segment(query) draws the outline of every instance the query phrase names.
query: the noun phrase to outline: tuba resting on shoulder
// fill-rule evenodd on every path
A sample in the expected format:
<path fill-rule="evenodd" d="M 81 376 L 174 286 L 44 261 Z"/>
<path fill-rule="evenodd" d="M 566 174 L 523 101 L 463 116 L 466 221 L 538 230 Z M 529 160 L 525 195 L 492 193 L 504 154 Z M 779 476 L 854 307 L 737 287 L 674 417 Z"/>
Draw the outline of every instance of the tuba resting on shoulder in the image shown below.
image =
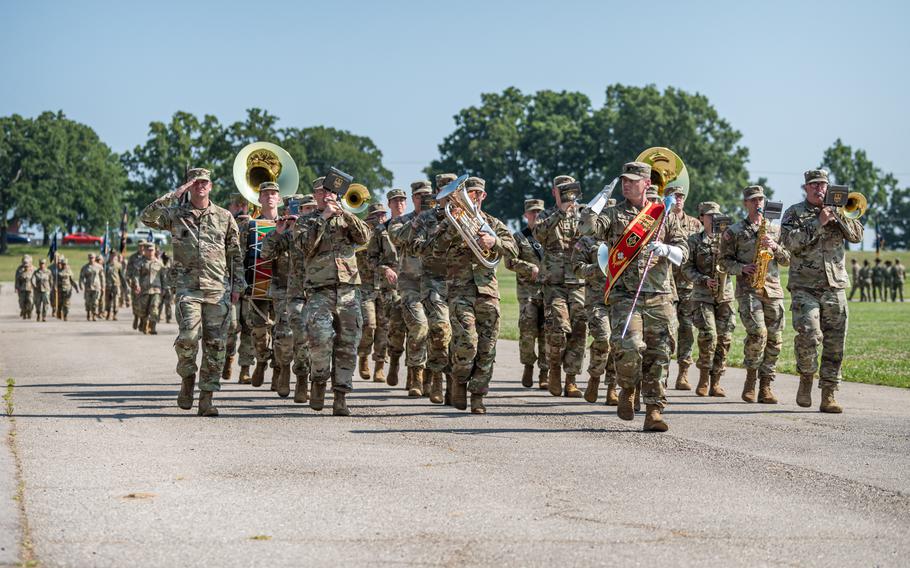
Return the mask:
<path fill-rule="evenodd" d="M 673 151 L 665 147 L 651 147 L 640 153 L 635 161 L 647 163 L 652 169 L 651 175 L 652 183 L 657 186 L 659 196 L 664 197 L 667 187 L 679 187 L 688 191 L 690 183 L 688 171 L 682 159 Z"/>
<path fill-rule="evenodd" d="M 440 201 L 449 198 L 444 207 L 445 215 L 474 254 L 482 265 L 488 268 L 495 268 L 499 263 L 502 257 L 497 253 L 482 249 L 477 242 L 477 235 L 482 232 L 495 236 L 495 232 L 483 218 L 468 195 L 465 185 L 468 175 L 463 175 L 448 184 L 437 193 L 436 200 Z"/>

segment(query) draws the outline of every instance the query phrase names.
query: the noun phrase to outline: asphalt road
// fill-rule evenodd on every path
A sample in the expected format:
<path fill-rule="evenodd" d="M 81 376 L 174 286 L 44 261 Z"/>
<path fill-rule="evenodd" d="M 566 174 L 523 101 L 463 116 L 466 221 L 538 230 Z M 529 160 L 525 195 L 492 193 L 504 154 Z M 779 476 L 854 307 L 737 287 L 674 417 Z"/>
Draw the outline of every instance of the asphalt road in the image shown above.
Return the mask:
<path fill-rule="evenodd" d="M 0 373 L 15 380 L 16 445 L 23 474 L 26 513 L 37 560 L 45 566 L 290 566 L 324 564 L 502 565 L 515 566 L 616 564 L 633 565 L 905 565 L 910 554 L 910 391 L 847 383 L 838 396 L 847 409 L 843 415 L 825 415 L 795 406 L 796 378 L 781 376 L 775 386 L 783 402 L 775 406 L 747 404 L 738 400 L 744 373 L 733 369 L 725 380 L 732 397 L 709 400 L 671 390 L 668 434 L 642 434 L 642 416 L 630 423 L 618 420 L 612 407 L 558 398 L 520 386 L 516 342 L 501 341 L 488 415 L 478 416 L 406 398 L 404 390 L 360 381 L 350 399 L 354 417 L 339 419 L 277 397 L 268 390 L 228 383 L 216 399 L 222 416 L 206 420 L 177 408 L 173 323 L 160 325 L 161 335 L 147 338 L 129 330 L 129 321 L 87 323 L 77 297 L 70 322 L 21 322 L 9 284 L 0 293 Z M 8 451 L 0 453 L 0 492 L 16 487 Z"/>

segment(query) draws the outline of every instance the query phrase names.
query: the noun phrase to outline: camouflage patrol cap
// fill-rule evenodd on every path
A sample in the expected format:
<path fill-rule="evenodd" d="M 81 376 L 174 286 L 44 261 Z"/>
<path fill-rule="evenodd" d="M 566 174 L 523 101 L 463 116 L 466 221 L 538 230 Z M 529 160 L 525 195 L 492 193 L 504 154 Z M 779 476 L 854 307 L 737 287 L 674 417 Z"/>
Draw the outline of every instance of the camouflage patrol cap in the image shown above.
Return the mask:
<path fill-rule="evenodd" d="M 296 199 L 298 202 L 305 198 L 304 194 L 293 194 L 295 195 L 285 196 L 282 200 L 283 206 L 287 206 L 289 202 L 292 199 Z"/>
<path fill-rule="evenodd" d="M 485 192 L 485 180 L 477 176 L 473 176 L 468 178 L 465 182 L 465 187 L 466 191 L 479 190 Z"/>
<path fill-rule="evenodd" d="M 762 186 L 758 185 L 750 185 L 743 189 L 743 200 L 749 200 L 758 197 L 765 197 L 764 190 Z"/>
<path fill-rule="evenodd" d="M 394 188 L 386 194 L 386 198 L 389 203 L 394 199 L 399 198 L 406 199 L 406 192 L 402 189 L 398 188 Z"/>
<path fill-rule="evenodd" d="M 43 258 L 39 260 L 39 265 L 45 265 L 47 262 L 47 260 Z"/>
<path fill-rule="evenodd" d="M 192 168 L 187 171 L 186 180 L 188 182 L 193 182 L 199 180 L 211 181 L 211 174 L 210 170 L 203 168 L 196 167 L 198 168 Z"/>
<path fill-rule="evenodd" d="M 721 213 L 719 203 L 708 201 L 698 204 L 698 210 L 699 216 L 706 215 L 718 215 Z"/>
<path fill-rule="evenodd" d="M 822 182 L 829 183 L 828 175 L 829 177 L 828 171 L 821 169 L 813 169 L 805 172 L 804 174 L 805 184 L 808 184 L 818 182 Z"/>
<path fill-rule="evenodd" d="M 669 186 L 665 188 L 665 195 L 682 195 L 684 198 L 688 196 L 689 188 L 681 186 Z"/>
<path fill-rule="evenodd" d="M 577 181 L 572 176 L 566 175 L 557 175 L 553 180 L 553 187 L 555 188 L 564 183 L 569 183 Z"/>
<path fill-rule="evenodd" d="M 432 188 L 430 180 L 421 180 L 410 183 L 411 192 L 412 196 L 416 196 L 416 195 L 432 193 Z"/>
<path fill-rule="evenodd" d="M 267 181 L 260 184 L 258 188 L 259 193 L 266 191 L 273 191 L 280 192 L 279 185 L 275 182 Z"/>
<path fill-rule="evenodd" d="M 322 189 L 323 187 L 323 181 L 325 180 L 325 176 L 320 176 L 312 181 L 312 188 L 313 190 Z"/>
<path fill-rule="evenodd" d="M 540 211 L 544 210 L 544 201 L 540 199 L 527 199 L 524 203 L 524 212 L 536 211 Z"/>
<path fill-rule="evenodd" d="M 649 164 L 642 162 L 630 162 L 623 165 L 621 177 L 633 180 L 650 179 L 651 173 L 651 167 Z"/>
<path fill-rule="evenodd" d="M 367 218 L 388 212 L 388 208 L 383 203 L 379 202 L 375 202 L 370 205 L 368 209 Z"/>
<path fill-rule="evenodd" d="M 21 261 L 24 263 L 31 262 L 32 262 L 32 258 L 30 255 L 26 254 L 24 255 L 23 256 Z"/>
<path fill-rule="evenodd" d="M 93 253 L 89 253 L 88 252 L 87 257 L 89 260 L 93 260 L 95 258 L 95 254 Z"/>
<path fill-rule="evenodd" d="M 437 191 L 441 189 L 453 181 L 457 178 L 456 174 L 452 173 L 445 173 L 441 174 L 438 174 L 435 179 Z"/>
<path fill-rule="evenodd" d="M 68 263 L 68 262 L 67 258 L 63 255 L 60 255 L 58 258 L 58 263 L 64 263 L 64 264 Z"/>
<path fill-rule="evenodd" d="M 300 202 L 300 207 L 309 206 L 316 206 L 316 201 L 314 195 L 311 194 L 301 195 Z"/>

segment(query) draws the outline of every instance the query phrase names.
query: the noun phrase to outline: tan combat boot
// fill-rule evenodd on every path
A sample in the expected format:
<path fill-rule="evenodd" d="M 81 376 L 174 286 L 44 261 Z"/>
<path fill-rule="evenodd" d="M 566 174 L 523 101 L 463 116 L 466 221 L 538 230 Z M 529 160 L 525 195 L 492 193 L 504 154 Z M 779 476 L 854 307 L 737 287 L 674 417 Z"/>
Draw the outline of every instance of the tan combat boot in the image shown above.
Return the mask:
<path fill-rule="evenodd" d="M 309 397 L 307 380 L 305 376 L 297 375 L 294 396 L 294 403 L 301 404 L 307 402 Z"/>
<path fill-rule="evenodd" d="M 230 356 L 226 356 L 225 363 L 223 368 L 221 377 L 222 381 L 230 381 L 232 373 L 232 368 L 234 361 L 234 356 L 232 355 Z"/>
<path fill-rule="evenodd" d="M 641 385 L 640 383 L 635 386 L 634 393 L 634 410 L 638 413 L 641 409 Z"/>
<path fill-rule="evenodd" d="M 695 391 L 697 396 L 702 397 L 708 396 L 709 384 L 709 369 L 699 369 L 700 374 L 699 377 L 699 382 L 697 386 Z"/>
<path fill-rule="evenodd" d="M 117 315 L 115 312 L 112 316 L 112 321 L 118 321 Z M 45 320 L 46 322 L 46 319 Z"/>
<path fill-rule="evenodd" d="M 422 397 L 429 397 L 432 384 L 432 372 L 428 369 L 424 369 L 422 375 Z"/>
<path fill-rule="evenodd" d="M 326 382 L 312 382 L 312 390 L 309 403 L 312 410 L 319 411 L 323 410 L 326 387 Z"/>
<path fill-rule="evenodd" d="M 134 315 L 132 326 L 133 331 L 138 329 L 138 325 L 139 319 L 137 315 Z"/>
<path fill-rule="evenodd" d="M 809 407 L 812 405 L 811 394 L 812 385 L 814 376 L 812 375 L 801 375 L 796 400 L 799 407 Z"/>
<path fill-rule="evenodd" d="M 250 384 L 254 387 L 261 387 L 264 382 L 264 376 L 268 365 L 267 361 L 258 361 L 252 377 Z"/>
<path fill-rule="evenodd" d="M 777 404 L 778 400 L 771 389 L 772 377 L 762 377 L 760 380 L 760 386 L 758 398 L 758 402 L 766 404 Z"/>
<path fill-rule="evenodd" d="M 575 382 L 575 375 L 567 374 L 566 376 L 564 396 L 571 398 L 582 398 L 583 394 L 577 386 Z"/>
<path fill-rule="evenodd" d="M 281 366 L 278 381 L 277 391 L 278 396 L 285 398 L 289 396 L 290 392 L 290 379 L 291 369 L 289 364 Z"/>
<path fill-rule="evenodd" d="M 147 334 L 148 332 L 148 328 L 147 330 L 148 323 L 146 318 L 140 318 L 138 326 L 138 331 L 143 334 Z"/>
<path fill-rule="evenodd" d="M 835 389 L 831 387 L 822 387 L 822 398 L 819 409 L 822 413 L 843 413 L 843 408 L 835 399 L 834 392 L 835 394 Z"/>
<path fill-rule="evenodd" d="M 390 363 L 389 372 L 387 379 L 387 384 L 390 386 L 397 386 L 399 379 L 398 375 L 399 369 L 400 354 L 396 355 L 392 355 L 390 359 Z"/>
<path fill-rule="evenodd" d="M 218 416 L 218 411 L 213 402 L 213 391 L 201 391 L 197 413 L 198 416 L 211 417 Z"/>
<path fill-rule="evenodd" d="M 523 375 L 521 381 L 523 387 L 527 388 L 531 388 L 533 385 L 533 373 L 534 369 L 533 365 L 524 365 Z"/>
<path fill-rule="evenodd" d="M 444 400 L 443 393 L 443 373 L 438 371 L 430 371 L 431 381 L 429 392 L 429 398 L 432 404 L 442 404 Z"/>
<path fill-rule="evenodd" d="M 607 385 L 607 393 L 606 398 L 605 405 L 610 406 L 618 406 L 619 398 L 616 389 L 615 382 L 608 382 Z"/>
<path fill-rule="evenodd" d="M 538 378 L 538 388 L 541 390 L 548 390 L 548 370 L 540 368 Z"/>
<path fill-rule="evenodd" d="M 92 317 L 92 316 L 91 312 L 87 311 L 86 314 L 86 321 L 91 321 Z M 24 312 L 22 312 L 21 317 L 22 319 L 26 319 Z"/>
<path fill-rule="evenodd" d="M 453 379 L 451 373 L 444 373 L 445 379 L 444 405 L 448 406 L 452 406 Z"/>
<path fill-rule="evenodd" d="M 471 414 L 486 414 L 486 408 L 483 403 L 483 395 L 477 394 L 472 393 L 470 398 L 471 408 Z"/>
<path fill-rule="evenodd" d="M 178 407 L 185 410 L 189 410 L 192 408 L 196 375 L 194 374 L 181 380 L 181 387 L 177 399 Z"/>
<path fill-rule="evenodd" d="M 587 402 L 591 403 L 595 403 L 598 397 L 600 381 L 600 376 L 590 376 L 584 392 L 584 398 Z"/>
<path fill-rule="evenodd" d="M 679 363 L 679 371 L 677 379 L 675 385 L 675 390 L 683 390 L 687 391 L 692 389 L 691 385 L 688 380 L 689 363 Z"/>
<path fill-rule="evenodd" d="M 250 384 L 251 382 L 249 371 L 249 366 L 241 366 L 238 382 L 241 384 Z"/>
<path fill-rule="evenodd" d="M 660 406 L 656 405 L 646 405 L 646 415 L 643 429 L 644 431 L 665 432 L 669 429 L 668 424 L 663 420 Z"/>
<path fill-rule="evenodd" d="M 280 365 L 272 368 L 272 377 L 270 383 L 270 391 L 277 392 L 280 382 L 280 374 L 281 370 Z"/>
<path fill-rule="evenodd" d="M 557 364 L 551 364 L 548 370 L 548 389 L 551 395 L 558 397 L 562 395 L 561 372 L 561 367 Z"/>
<path fill-rule="evenodd" d="M 459 410 L 466 410 L 467 406 L 467 395 L 466 384 L 456 380 L 453 380 L 452 391 L 452 403 L 453 407 Z"/>
<path fill-rule="evenodd" d="M 710 388 L 709 395 L 713 397 L 725 397 L 726 395 L 725 391 L 720 384 L 722 373 L 712 373 L 710 377 Z"/>
<path fill-rule="evenodd" d="M 618 401 L 617 414 L 620 419 L 627 420 L 633 420 L 635 414 L 634 407 L 635 388 L 631 389 L 621 388 Z"/>
<path fill-rule="evenodd" d="M 156 328 L 157 326 L 157 322 L 155 321 L 150 321 L 148 325 L 148 333 L 151 335 L 157 335 L 158 333 Z"/>
<path fill-rule="evenodd" d="M 333 404 L 333 416 L 349 416 L 352 414 L 346 404 L 346 393 L 338 391 L 334 391 Z"/>
<path fill-rule="evenodd" d="M 385 363 L 382 361 L 376 361 L 374 367 L 373 382 L 380 383 L 385 383 L 385 376 L 383 368 Z"/>
<path fill-rule="evenodd" d="M 422 386 L 423 388 L 423 375 L 424 369 L 419 367 L 412 367 L 414 368 L 409 368 L 410 384 L 408 391 L 408 396 L 414 398 L 423 396 Z"/>
<path fill-rule="evenodd" d="M 362 380 L 370 380 L 371 376 L 369 365 L 367 357 L 358 357 L 358 372 Z"/>
<path fill-rule="evenodd" d="M 744 383 L 743 391 L 741 396 L 743 401 L 751 403 L 756 402 L 756 394 L 755 389 L 757 377 L 757 369 L 747 369 L 746 379 Z"/>

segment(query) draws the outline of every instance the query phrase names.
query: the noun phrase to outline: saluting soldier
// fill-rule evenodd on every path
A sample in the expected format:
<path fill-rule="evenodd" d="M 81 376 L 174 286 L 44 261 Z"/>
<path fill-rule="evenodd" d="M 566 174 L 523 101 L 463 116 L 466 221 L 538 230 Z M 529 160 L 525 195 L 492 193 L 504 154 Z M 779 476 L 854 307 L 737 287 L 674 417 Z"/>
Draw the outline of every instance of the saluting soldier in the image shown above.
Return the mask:
<path fill-rule="evenodd" d="M 362 300 L 364 323 L 364 332 L 357 352 L 362 365 L 361 376 L 364 380 L 370 380 L 369 367 L 362 363 L 372 354 L 374 365 L 373 382 L 384 382 L 383 369 L 388 351 L 389 317 L 388 298 L 392 284 L 398 281 L 394 269 L 397 265 L 397 255 L 387 233 L 387 207 L 382 202 L 370 204 L 366 220 L 373 230 L 373 234 L 362 257 L 358 254 L 358 267 L 362 266 L 360 258 L 368 268 L 361 275 L 362 280 L 369 279 L 372 283 L 372 291 L 366 283 L 361 290 L 369 291 L 372 297 L 369 301 Z"/>
<path fill-rule="evenodd" d="M 109 320 L 117 321 L 117 316 L 121 299 L 122 290 L 125 283 L 125 276 L 120 254 L 113 251 L 108 258 L 105 268 L 105 278 L 107 285 L 105 293 L 105 318 Z"/>
<path fill-rule="evenodd" d="M 169 255 L 163 251 L 159 256 L 163 266 L 163 275 L 162 279 L 163 285 L 161 299 L 162 307 L 165 315 L 166 323 L 170 323 L 173 317 L 173 301 L 175 288 L 173 284 L 172 261 Z"/>
<path fill-rule="evenodd" d="M 226 338 L 229 321 L 229 306 L 237 302 L 245 285 L 242 270 L 242 258 L 237 223 L 228 211 L 210 202 L 209 197 L 212 187 L 210 171 L 202 168 L 189 169 L 185 184 L 155 200 L 141 214 L 142 221 L 149 227 L 169 231 L 173 236 L 174 261 L 177 271 L 177 308 L 179 331 L 174 347 L 178 357 L 177 371 L 182 380 L 177 402 L 180 408 L 188 410 L 192 408 L 197 369 L 196 361 L 200 339 L 202 343 L 202 365 L 198 368 L 200 394 L 198 408 L 199 416 L 218 416 L 218 411 L 213 402 L 213 392 L 220 389 L 220 374 L 224 365 Z M 182 199 L 186 193 L 190 199 Z"/>
<path fill-rule="evenodd" d="M 32 285 L 35 307 L 36 321 L 46 321 L 46 317 L 50 300 L 51 282 L 52 276 L 51 272 L 47 268 L 47 261 L 42 258 L 39 262 L 39 268 L 32 274 Z"/>
<path fill-rule="evenodd" d="M 547 389 L 547 358 L 545 320 L 545 311 L 541 281 L 541 268 L 544 257 L 543 247 L 535 238 L 533 232 L 538 216 L 544 209 L 544 202 L 540 199 L 527 199 L 524 204 L 524 216 L 527 226 L 512 234 L 518 250 L 518 257 L 506 259 L 505 266 L 516 273 L 517 296 L 519 304 L 519 313 L 518 326 L 520 335 L 519 342 L 520 361 L 523 366 L 522 385 L 527 388 L 533 387 L 534 366 L 536 362 L 539 369 L 538 388 Z"/>
<path fill-rule="evenodd" d="M 605 209 L 599 214 L 586 207 L 582 212 L 582 232 L 606 243 L 611 249 L 611 257 L 615 263 L 609 268 L 615 276 L 608 280 L 612 349 L 615 354 L 617 381 L 621 388 L 617 413 L 622 420 L 634 419 L 635 387 L 640 384 L 642 396 L 646 405 L 645 431 L 665 431 L 669 429 L 661 414 L 666 402 L 663 383 L 675 345 L 676 326 L 671 265 L 684 262 L 688 254 L 686 240 L 677 218 L 668 216 L 658 235 L 659 218 L 664 206 L 648 202 L 645 193 L 650 184 L 651 166 L 641 162 L 630 162 L 623 166 L 621 177 L 623 200 L 613 207 Z M 646 279 L 641 278 L 652 251 L 654 255 Z M 633 300 L 641 281 L 641 292 L 633 311 Z M 623 338 L 623 329 L 631 314 L 628 331 Z M 644 229 L 643 238 L 632 229 Z"/>
<path fill-rule="evenodd" d="M 676 293 L 675 305 L 678 327 L 676 358 L 678 366 L 678 374 L 675 385 L 675 390 L 691 390 L 691 385 L 688 379 L 688 372 L 693 362 L 692 355 L 695 338 L 694 311 L 694 305 L 690 302 L 694 285 L 683 272 L 681 266 L 673 265 L 673 277 Z M 684 207 L 688 193 L 688 188 L 680 187 L 672 187 L 668 190 L 673 192 L 675 202 L 669 214 L 676 218 L 686 239 L 702 230 L 701 222 L 696 218 L 684 212 Z"/>
<path fill-rule="evenodd" d="M 156 335 L 159 318 L 162 289 L 164 285 L 163 278 L 164 266 L 155 253 L 155 244 L 147 243 L 140 248 L 143 255 L 143 262 L 139 263 L 136 271 L 136 275 L 131 282 L 131 286 L 136 293 L 136 305 L 139 318 L 138 331 L 143 334 Z"/>
<path fill-rule="evenodd" d="M 338 191 L 343 191 L 344 187 L 324 180 L 314 193 L 318 213 L 298 220 L 300 230 L 295 237 L 295 244 L 305 255 L 305 273 L 304 286 L 307 291 L 307 300 L 304 315 L 310 357 L 312 386 L 310 397 L 310 408 L 322 411 L 327 381 L 331 379 L 334 394 L 333 415 L 350 416 L 345 394 L 352 392 L 356 360 L 356 350 L 361 337 L 362 320 L 360 312 L 359 290 L 360 278 L 354 250 L 357 246 L 367 244 L 371 236 L 371 231 L 365 222 L 342 208 L 338 201 Z"/>
<path fill-rule="evenodd" d="M 21 263 L 15 273 L 15 281 L 14 286 L 18 297 L 20 310 L 20 318 L 25 319 L 30 319 L 33 307 L 33 292 L 32 277 L 34 273 L 34 267 L 32 263 L 32 259 L 30 255 L 23 255 Z"/>
<path fill-rule="evenodd" d="M 724 233 L 721 245 L 721 264 L 728 274 L 736 277 L 735 295 L 738 302 L 739 315 L 747 334 L 743 347 L 744 359 L 747 374 L 741 398 L 751 403 L 756 401 L 755 386 L 759 382 L 758 403 L 777 404 L 777 399 L 772 389 L 778 357 L 781 351 L 784 320 L 784 294 L 780 283 L 779 266 L 790 266 L 790 254 L 780 243 L 780 227 L 764 220 L 762 215 L 765 205 L 764 188 L 758 184 L 743 189 L 743 203 L 747 216 L 741 221 L 733 225 Z M 758 283 L 753 281 L 758 267 L 755 263 L 757 247 L 770 250 L 773 256 L 769 259 L 764 280 Z M 756 242 L 763 221 L 766 227 L 762 242 Z"/>
<path fill-rule="evenodd" d="M 822 391 L 821 412 L 839 413 L 843 410 L 834 397 L 841 381 L 841 369 L 846 339 L 848 312 L 845 290 L 848 280 L 845 264 L 844 242 L 857 243 L 862 241 L 863 227 L 858 219 L 849 219 L 839 214 L 835 208 L 823 205 L 828 188 L 828 172 L 820 169 L 807 171 L 804 175 L 806 200 L 787 209 L 782 220 L 782 244 L 790 251 L 791 257 L 788 286 L 790 292 L 793 325 L 796 335 L 794 342 L 800 381 L 796 403 L 803 407 L 811 406 L 811 388 L 815 373 L 819 372 L 819 385 Z M 818 360 L 818 343 L 821 342 L 821 366 Z"/>
<path fill-rule="evenodd" d="M 80 285 L 83 287 L 86 316 L 86 321 L 96 321 L 96 316 L 97 304 L 102 296 L 102 292 L 104 287 L 103 270 L 95 261 L 95 255 L 89 252 L 87 262 L 80 271 Z"/>
<path fill-rule="evenodd" d="M 142 261 L 142 249 L 148 242 L 144 239 L 139 239 L 137 251 L 130 255 L 127 260 L 127 264 L 125 273 L 127 284 L 136 278 L 136 272 L 138 268 L 138 264 Z M 139 321 L 138 310 L 136 303 L 137 297 L 136 293 L 132 288 L 128 286 L 129 290 L 130 305 L 134 316 L 133 321 L 132 328 L 137 331 Z"/>

